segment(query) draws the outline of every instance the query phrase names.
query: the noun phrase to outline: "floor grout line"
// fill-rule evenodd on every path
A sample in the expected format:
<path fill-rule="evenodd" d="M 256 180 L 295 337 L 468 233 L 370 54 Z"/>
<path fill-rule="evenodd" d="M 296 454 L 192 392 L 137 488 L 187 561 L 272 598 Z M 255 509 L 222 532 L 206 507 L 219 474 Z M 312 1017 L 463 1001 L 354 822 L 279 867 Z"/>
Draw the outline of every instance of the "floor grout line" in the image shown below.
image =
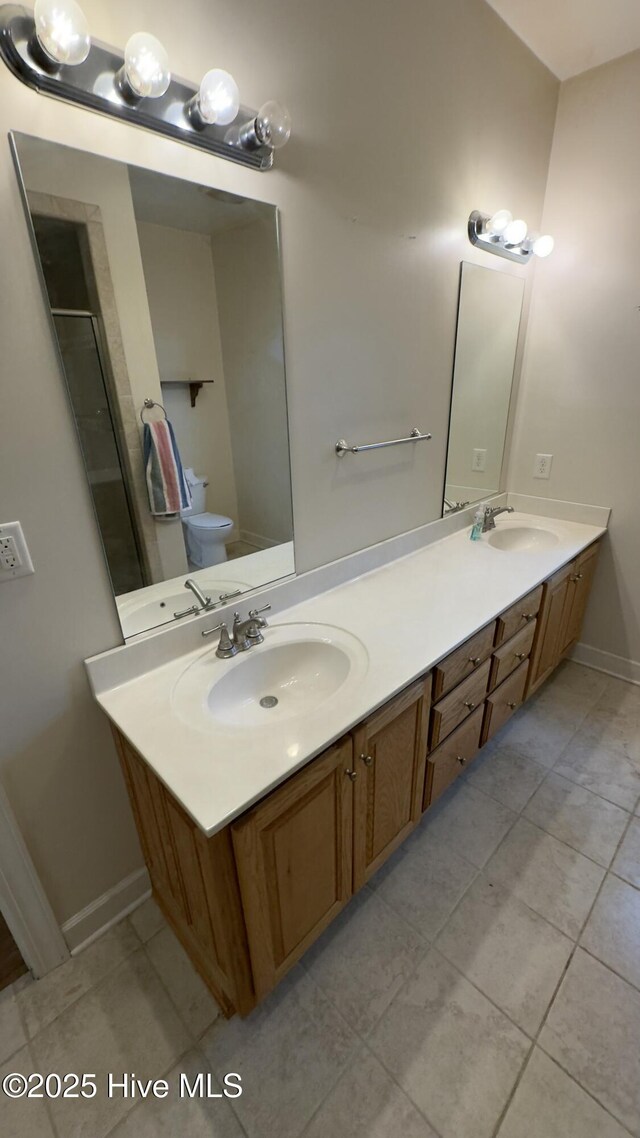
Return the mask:
<path fill-rule="evenodd" d="M 577 951 L 580 946 L 579 942 L 588 923 L 603 888 L 609 872 L 606 871 L 575 942 L 535 1036 L 533 1040 L 532 1049 L 539 1044 L 540 1036 L 547 1022 L 550 1013 Z M 524 1067 L 520 1072 L 505 1106 L 498 1124 L 493 1133 L 492 1138 L 498 1138 L 500 1128 L 521 1081 Z M 620 1121 L 594 1094 L 590 1095 L 607 1114 L 619 1123 Z M 630 824 L 630 818 L 625 828 L 619 839 L 613 861 L 623 841 Z M 567 1071 L 565 1072 L 581 1089 L 586 1090 L 576 1077 Z M 602 961 L 598 961 L 604 968 L 608 967 Z M 555 1062 L 554 1056 L 549 1055 L 550 1059 Z"/>

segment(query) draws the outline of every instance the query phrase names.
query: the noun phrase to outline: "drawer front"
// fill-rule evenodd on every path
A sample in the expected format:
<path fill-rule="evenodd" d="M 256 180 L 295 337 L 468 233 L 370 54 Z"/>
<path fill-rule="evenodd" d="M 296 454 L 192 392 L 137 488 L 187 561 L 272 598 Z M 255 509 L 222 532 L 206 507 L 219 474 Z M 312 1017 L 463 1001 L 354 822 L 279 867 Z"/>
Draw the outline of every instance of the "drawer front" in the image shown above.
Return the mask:
<path fill-rule="evenodd" d="M 481 706 L 468 717 L 429 757 L 427 765 L 427 772 L 423 809 L 433 804 L 462 771 L 470 765 L 480 749 L 480 739 L 485 706 Z"/>
<path fill-rule="evenodd" d="M 438 700 L 471 674 L 490 656 L 495 641 L 496 621 L 482 629 L 437 665 L 434 670 L 433 693 L 432 697 L 434 702 Z"/>
<path fill-rule="evenodd" d="M 434 706 L 432 715 L 430 746 L 432 750 L 481 704 L 486 694 L 491 664 L 490 658 L 471 675 Z"/>
<path fill-rule="evenodd" d="M 489 686 L 491 691 L 500 684 L 529 657 L 533 643 L 537 622 L 534 618 L 522 630 L 494 651 Z"/>
<path fill-rule="evenodd" d="M 498 619 L 498 629 L 496 644 L 500 645 L 518 632 L 534 619 L 539 610 L 542 598 L 543 584 L 542 584 L 503 613 Z"/>
<path fill-rule="evenodd" d="M 509 678 L 487 697 L 482 736 L 483 744 L 495 734 L 508 720 L 523 702 L 528 670 L 529 662 L 525 660 Z"/>

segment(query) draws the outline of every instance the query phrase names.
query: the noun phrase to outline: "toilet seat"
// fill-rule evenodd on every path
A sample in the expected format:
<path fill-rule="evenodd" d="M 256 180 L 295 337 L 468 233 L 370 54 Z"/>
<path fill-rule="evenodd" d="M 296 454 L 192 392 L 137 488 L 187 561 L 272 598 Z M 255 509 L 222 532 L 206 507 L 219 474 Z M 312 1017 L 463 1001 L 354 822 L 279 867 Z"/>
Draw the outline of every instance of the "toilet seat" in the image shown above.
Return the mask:
<path fill-rule="evenodd" d="M 231 528 L 233 524 L 232 519 L 225 516 L 207 512 L 193 515 L 182 519 L 190 528 L 206 530 L 219 530 Z"/>

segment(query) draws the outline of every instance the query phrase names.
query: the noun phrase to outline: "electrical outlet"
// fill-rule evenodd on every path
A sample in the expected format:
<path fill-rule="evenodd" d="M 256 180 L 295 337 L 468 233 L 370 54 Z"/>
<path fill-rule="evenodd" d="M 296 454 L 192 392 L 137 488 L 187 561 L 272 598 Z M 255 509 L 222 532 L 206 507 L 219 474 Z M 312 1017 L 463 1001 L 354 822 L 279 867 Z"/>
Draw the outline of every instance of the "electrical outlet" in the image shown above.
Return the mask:
<path fill-rule="evenodd" d="M 549 479 L 553 459 L 553 455 L 549 454 L 539 454 L 535 455 L 533 470 L 533 477 L 539 479 Z"/>
<path fill-rule="evenodd" d="M 34 569 L 21 526 L 19 522 L 0 524 L 0 583 L 33 573 Z"/>
<path fill-rule="evenodd" d="M 474 448 L 472 462 L 472 470 L 476 472 L 484 472 L 486 467 L 487 449 Z"/>

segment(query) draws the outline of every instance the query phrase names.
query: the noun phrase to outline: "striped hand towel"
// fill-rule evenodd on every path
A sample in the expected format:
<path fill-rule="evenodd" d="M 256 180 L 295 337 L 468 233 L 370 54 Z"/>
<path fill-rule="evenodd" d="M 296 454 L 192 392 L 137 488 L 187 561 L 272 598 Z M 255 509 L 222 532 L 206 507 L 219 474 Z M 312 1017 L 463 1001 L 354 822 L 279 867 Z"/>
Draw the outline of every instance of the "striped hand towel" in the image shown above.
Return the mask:
<path fill-rule="evenodd" d="M 181 509 L 190 507 L 192 499 L 190 489 L 185 479 L 172 424 L 167 420 L 144 423 L 143 442 L 145 472 L 151 513 L 155 516 L 164 516 L 178 513 Z"/>

